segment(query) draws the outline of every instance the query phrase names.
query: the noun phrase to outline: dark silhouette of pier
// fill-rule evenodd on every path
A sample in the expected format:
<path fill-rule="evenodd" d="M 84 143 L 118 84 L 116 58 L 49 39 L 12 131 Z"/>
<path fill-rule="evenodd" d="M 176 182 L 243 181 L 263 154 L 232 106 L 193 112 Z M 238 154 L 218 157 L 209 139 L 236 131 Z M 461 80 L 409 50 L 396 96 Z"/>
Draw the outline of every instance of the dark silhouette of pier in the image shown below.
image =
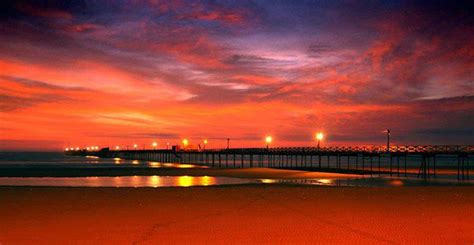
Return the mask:
<path fill-rule="evenodd" d="M 195 149 L 183 149 L 179 150 L 173 149 L 135 150 L 112 150 L 105 148 L 98 151 L 88 151 L 84 149 L 76 151 L 66 151 L 67 155 L 95 156 L 107 158 L 119 158 L 135 160 L 203 165 L 215 168 L 246 168 L 261 167 L 345 173 L 398 176 L 415 176 L 421 178 L 435 178 L 440 174 L 455 174 L 459 180 L 469 180 L 471 158 L 474 154 L 474 146 L 411 146 L 363 147 L 302 147 L 258 148 Z"/>

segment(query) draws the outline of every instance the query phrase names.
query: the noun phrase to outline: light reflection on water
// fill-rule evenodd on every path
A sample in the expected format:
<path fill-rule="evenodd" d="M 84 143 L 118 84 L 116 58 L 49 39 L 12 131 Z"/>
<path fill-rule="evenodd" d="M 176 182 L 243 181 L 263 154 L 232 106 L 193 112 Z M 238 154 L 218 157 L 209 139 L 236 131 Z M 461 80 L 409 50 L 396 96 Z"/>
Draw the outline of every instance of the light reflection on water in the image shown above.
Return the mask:
<path fill-rule="evenodd" d="M 152 162 L 147 162 L 147 165 L 150 167 L 160 168 L 164 167 L 169 168 L 210 168 L 207 166 L 202 166 L 190 164 L 176 163 L 170 163 Z"/>
<path fill-rule="evenodd" d="M 199 176 L 128 176 L 106 177 L 23 177 L 0 177 L 0 186 L 49 186 L 88 187 L 180 187 L 201 186 L 224 185 L 230 185 L 252 183 L 251 180 L 237 178 L 223 177 Z"/>
<path fill-rule="evenodd" d="M 259 179 L 258 182 L 264 184 L 278 184 L 301 185 L 326 186 L 353 187 L 393 187 L 416 186 L 448 186 L 459 185 L 472 186 L 474 185 L 474 181 L 466 181 L 462 182 L 442 180 L 443 179 L 435 180 L 436 179 L 427 180 L 411 178 L 402 178 L 364 177 L 359 178 L 333 178 L 335 179 L 327 178 L 301 179 Z"/>
<path fill-rule="evenodd" d="M 96 177 L 0 177 L 0 186 L 25 186 L 76 187 L 179 187 L 202 186 L 249 184 L 278 185 L 299 185 L 322 186 L 355 187 L 394 187 L 417 186 L 435 186 L 458 185 L 468 185 L 473 186 L 474 182 L 465 182 L 425 181 L 418 179 L 410 179 L 370 178 L 333 179 L 329 178 L 299 179 L 246 179 L 226 177 L 198 176 L 160 176 L 154 175 L 152 176 L 136 176 Z"/>
<path fill-rule="evenodd" d="M 331 179 L 259 179 L 259 182 L 266 184 L 282 184 L 303 185 L 317 185 L 328 186 L 332 186 L 336 184 L 335 180 Z"/>

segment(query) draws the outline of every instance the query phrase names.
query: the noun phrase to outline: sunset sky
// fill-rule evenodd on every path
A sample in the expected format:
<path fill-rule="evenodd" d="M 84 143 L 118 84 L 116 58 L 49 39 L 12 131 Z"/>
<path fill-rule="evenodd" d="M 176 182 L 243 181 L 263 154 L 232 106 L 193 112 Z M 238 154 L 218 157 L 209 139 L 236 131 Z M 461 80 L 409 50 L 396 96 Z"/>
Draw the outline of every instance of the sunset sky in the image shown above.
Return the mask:
<path fill-rule="evenodd" d="M 215 1 L 208 2 L 186 1 L 79 1 L 1 1 L 0 9 L 0 150 L 60 150 L 65 147 L 93 145 L 106 146 L 159 143 L 163 147 L 167 141 L 173 144 L 187 137 L 193 145 L 207 137 L 210 147 L 223 147 L 227 138 L 231 138 L 231 146 L 264 146 L 264 135 L 273 135 L 273 146 L 315 146 L 314 134 L 322 130 L 326 135 L 324 144 L 335 145 L 368 144 L 385 144 L 385 128 L 391 128 L 393 144 L 474 144 L 474 29 L 473 4 L 451 1 L 403 2 L 363 3 L 359 1 Z"/>

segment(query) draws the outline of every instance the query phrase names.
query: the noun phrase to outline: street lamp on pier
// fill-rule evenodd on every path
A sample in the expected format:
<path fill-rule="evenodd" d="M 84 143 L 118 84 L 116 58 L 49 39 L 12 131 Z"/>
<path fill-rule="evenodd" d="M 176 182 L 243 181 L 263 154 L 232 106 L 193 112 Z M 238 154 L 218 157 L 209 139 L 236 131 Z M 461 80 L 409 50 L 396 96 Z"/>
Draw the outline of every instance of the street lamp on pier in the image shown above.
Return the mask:
<path fill-rule="evenodd" d="M 385 131 L 387 134 L 387 152 L 390 152 L 390 139 L 391 133 L 390 129 L 388 129 Z"/>
<path fill-rule="evenodd" d="M 320 149 L 320 144 L 321 142 L 324 138 L 324 134 L 322 132 L 318 132 L 320 133 L 317 133 L 315 137 L 317 141 L 317 148 Z"/>
<path fill-rule="evenodd" d="M 266 144 L 266 148 L 269 149 L 269 144 L 272 143 L 272 136 L 266 136 L 265 140 Z"/>
<path fill-rule="evenodd" d="M 185 149 L 189 144 L 189 140 L 188 139 L 184 139 L 183 138 L 182 143 Z"/>

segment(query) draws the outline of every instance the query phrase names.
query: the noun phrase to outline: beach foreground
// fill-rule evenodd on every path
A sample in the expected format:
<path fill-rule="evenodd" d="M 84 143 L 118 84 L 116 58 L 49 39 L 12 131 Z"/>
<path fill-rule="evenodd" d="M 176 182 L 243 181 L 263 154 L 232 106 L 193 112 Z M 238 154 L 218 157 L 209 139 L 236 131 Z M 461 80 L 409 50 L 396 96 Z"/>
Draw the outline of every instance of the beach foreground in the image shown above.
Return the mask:
<path fill-rule="evenodd" d="M 218 243 L 225 244 L 260 243 L 369 243 L 374 244 L 397 243 L 452 244 L 473 244 L 474 237 L 474 187 L 395 187 L 379 188 L 315 187 L 272 185 L 245 185 L 235 186 L 173 188 L 56 188 L 0 187 L 0 194 L 0 244 L 153 244 L 188 243 L 199 244 Z"/>

